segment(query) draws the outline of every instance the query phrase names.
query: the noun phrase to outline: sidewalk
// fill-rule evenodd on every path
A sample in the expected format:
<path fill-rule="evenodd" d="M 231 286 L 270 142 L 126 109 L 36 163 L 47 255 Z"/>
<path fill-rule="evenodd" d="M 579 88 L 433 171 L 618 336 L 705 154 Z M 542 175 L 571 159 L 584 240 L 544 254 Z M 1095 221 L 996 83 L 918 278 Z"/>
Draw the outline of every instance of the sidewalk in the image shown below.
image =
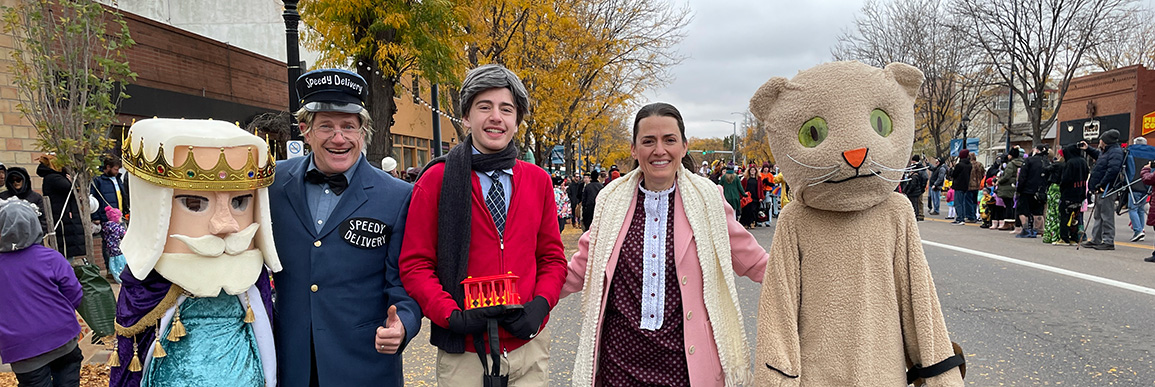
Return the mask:
<path fill-rule="evenodd" d="M 1130 224 L 1129 214 L 1125 212 L 1121 215 L 1114 216 L 1115 230 L 1114 244 L 1117 246 L 1123 246 L 1151 250 L 1155 250 L 1155 230 L 1150 226 L 1143 225 L 1142 229 L 1146 235 L 1143 240 L 1135 242 L 1130 241 L 1133 235 L 1133 231 Z M 1092 231 L 1093 221 L 1091 215 L 1092 208 L 1090 206 L 1086 212 L 1082 214 L 1085 227 L 1084 231 L 1089 239 Z M 940 215 L 927 215 L 926 219 L 930 221 L 952 222 L 946 219 L 947 213 L 946 203 L 944 200 Z M 975 228 L 979 224 L 973 224 Z M 1008 236 L 1013 238 L 1013 234 Z"/>

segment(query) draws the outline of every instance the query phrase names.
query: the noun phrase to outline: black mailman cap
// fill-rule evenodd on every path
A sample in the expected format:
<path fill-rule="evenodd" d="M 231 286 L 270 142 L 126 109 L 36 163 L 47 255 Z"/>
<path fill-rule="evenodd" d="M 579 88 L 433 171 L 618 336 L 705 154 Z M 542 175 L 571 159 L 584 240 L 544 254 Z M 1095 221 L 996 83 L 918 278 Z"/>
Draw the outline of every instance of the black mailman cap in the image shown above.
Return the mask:
<path fill-rule="evenodd" d="M 305 73 L 298 78 L 295 85 L 303 108 L 311 112 L 319 112 L 328 111 L 357 114 L 363 111 L 368 94 L 368 86 L 366 81 L 359 75 L 350 71 L 339 69 L 319 69 Z"/>

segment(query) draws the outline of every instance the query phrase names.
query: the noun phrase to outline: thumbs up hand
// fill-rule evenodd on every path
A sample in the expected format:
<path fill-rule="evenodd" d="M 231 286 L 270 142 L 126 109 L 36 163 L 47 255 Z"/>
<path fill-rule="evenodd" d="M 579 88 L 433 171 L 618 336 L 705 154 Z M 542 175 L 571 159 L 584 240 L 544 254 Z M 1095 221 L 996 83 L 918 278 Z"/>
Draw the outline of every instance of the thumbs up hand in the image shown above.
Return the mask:
<path fill-rule="evenodd" d="M 406 333 L 404 325 L 396 314 L 397 306 L 390 306 L 384 326 L 378 327 L 376 331 L 375 344 L 377 352 L 385 354 L 395 354 L 404 340 Z"/>

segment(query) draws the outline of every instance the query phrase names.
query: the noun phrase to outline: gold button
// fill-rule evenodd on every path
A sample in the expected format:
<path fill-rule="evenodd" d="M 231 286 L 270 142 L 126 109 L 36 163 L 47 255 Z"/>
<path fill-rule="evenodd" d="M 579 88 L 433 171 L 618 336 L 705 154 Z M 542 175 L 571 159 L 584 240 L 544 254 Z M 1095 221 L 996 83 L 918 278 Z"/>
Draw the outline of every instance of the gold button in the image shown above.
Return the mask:
<path fill-rule="evenodd" d="M 682 281 L 681 281 L 683 285 L 686 285 L 688 280 L 687 277 L 688 276 L 683 276 Z"/>
<path fill-rule="evenodd" d="M 686 319 L 689 320 L 692 318 L 692 311 L 688 311 L 690 312 L 687 312 Z"/>
<path fill-rule="evenodd" d="M 312 292 L 317 292 L 319 288 L 318 285 L 314 284 L 310 287 L 310 288 Z"/>
<path fill-rule="evenodd" d="M 690 355 L 693 355 L 695 351 L 695 347 L 692 345 L 691 345 L 688 352 L 689 352 Z"/>
<path fill-rule="evenodd" d="M 319 240 L 316 240 L 313 245 L 316 247 L 320 247 L 322 244 L 323 243 Z"/>

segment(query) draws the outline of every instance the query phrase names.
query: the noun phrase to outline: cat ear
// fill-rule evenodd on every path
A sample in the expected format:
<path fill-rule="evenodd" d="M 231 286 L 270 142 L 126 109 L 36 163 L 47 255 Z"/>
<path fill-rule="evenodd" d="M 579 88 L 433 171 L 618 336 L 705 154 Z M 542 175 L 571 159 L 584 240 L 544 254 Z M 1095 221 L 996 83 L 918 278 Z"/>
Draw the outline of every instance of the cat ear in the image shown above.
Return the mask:
<path fill-rule="evenodd" d="M 894 62 L 889 64 L 885 67 L 885 71 L 891 74 L 894 78 L 904 89 L 910 97 L 915 98 L 917 95 L 920 87 L 924 80 L 924 74 L 918 68 L 902 63 Z"/>
<path fill-rule="evenodd" d="M 787 79 L 780 77 L 773 77 L 759 88 L 750 100 L 749 111 L 754 114 L 756 118 L 764 122 L 768 121 L 768 115 L 776 101 L 781 91 L 786 88 Z"/>

